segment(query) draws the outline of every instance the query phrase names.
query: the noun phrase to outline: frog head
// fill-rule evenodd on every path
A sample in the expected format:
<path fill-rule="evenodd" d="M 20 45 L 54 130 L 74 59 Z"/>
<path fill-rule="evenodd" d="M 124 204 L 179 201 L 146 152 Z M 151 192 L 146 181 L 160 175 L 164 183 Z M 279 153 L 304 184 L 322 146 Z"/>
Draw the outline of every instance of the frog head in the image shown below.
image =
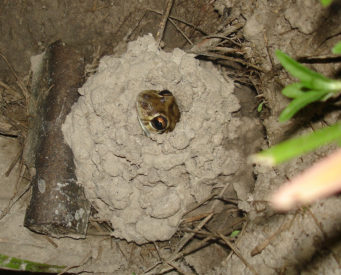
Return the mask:
<path fill-rule="evenodd" d="M 180 112 L 175 99 L 173 95 L 170 91 L 166 90 L 159 91 L 151 90 L 146 90 L 139 93 L 137 97 L 136 108 L 139 122 L 145 134 L 149 137 L 151 132 L 160 134 L 171 131 L 175 128 L 176 123 L 180 120 Z"/>

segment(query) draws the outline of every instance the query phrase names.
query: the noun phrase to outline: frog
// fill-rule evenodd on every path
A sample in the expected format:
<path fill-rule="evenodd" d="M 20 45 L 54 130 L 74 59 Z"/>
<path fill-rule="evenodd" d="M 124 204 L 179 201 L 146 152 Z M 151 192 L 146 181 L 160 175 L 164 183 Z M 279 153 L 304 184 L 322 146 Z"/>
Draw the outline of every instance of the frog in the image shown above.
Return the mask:
<path fill-rule="evenodd" d="M 141 92 L 137 95 L 136 104 L 137 115 L 139 123 L 144 133 L 148 137 L 150 137 L 151 133 L 163 134 L 174 130 L 176 124 L 180 119 L 180 111 L 173 93 L 166 89 L 167 90 L 156 91 L 158 90 L 145 90 Z"/>

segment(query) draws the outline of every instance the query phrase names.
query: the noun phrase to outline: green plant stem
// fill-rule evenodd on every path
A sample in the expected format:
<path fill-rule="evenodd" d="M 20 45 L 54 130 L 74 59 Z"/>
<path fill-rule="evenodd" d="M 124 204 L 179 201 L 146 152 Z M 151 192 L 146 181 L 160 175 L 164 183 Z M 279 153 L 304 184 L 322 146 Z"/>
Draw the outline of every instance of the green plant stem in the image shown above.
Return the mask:
<path fill-rule="evenodd" d="M 284 122 L 288 120 L 294 116 L 298 111 L 306 106 L 311 103 L 319 100 L 323 98 L 328 92 L 323 93 L 319 91 L 310 91 L 305 93 L 304 92 L 304 96 L 300 96 L 291 101 L 289 104 L 283 111 L 280 115 L 279 120 L 280 122 Z"/>
<path fill-rule="evenodd" d="M 270 165 L 273 166 L 284 162 L 308 152 L 309 152 L 319 147 L 327 144 L 332 142 L 336 142 L 341 140 L 341 123 L 334 124 L 336 125 L 323 128 L 312 133 L 298 137 L 287 140 L 281 143 L 259 153 L 255 154 L 250 157 L 253 162 Z"/>
<path fill-rule="evenodd" d="M 299 79 L 304 87 L 314 90 L 319 90 L 324 91 L 328 90 L 330 92 L 336 92 L 341 90 L 341 81 L 337 80 L 333 80 L 326 77 L 318 73 L 311 70 L 294 60 L 284 53 L 278 50 L 277 49 L 276 55 L 279 60 L 284 68 L 291 74 L 295 77 Z"/>
<path fill-rule="evenodd" d="M 61 266 L 44 264 L 20 259 L 14 257 L 10 257 L 5 255 L 0 254 L 0 268 L 11 269 L 20 271 L 41 272 L 57 273 L 63 271 L 64 267 L 66 266 Z"/>

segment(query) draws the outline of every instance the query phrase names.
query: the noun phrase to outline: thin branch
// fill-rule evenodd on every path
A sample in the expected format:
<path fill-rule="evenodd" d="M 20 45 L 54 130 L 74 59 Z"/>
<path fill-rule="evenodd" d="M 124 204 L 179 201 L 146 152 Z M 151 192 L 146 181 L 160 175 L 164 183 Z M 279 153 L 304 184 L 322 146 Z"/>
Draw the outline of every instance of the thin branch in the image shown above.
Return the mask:
<path fill-rule="evenodd" d="M 146 274 L 158 266 L 159 265 L 164 263 L 161 261 L 159 261 L 157 262 L 149 268 L 143 272 L 145 273 L 143 274 Z"/>
<path fill-rule="evenodd" d="M 64 274 L 70 270 L 71 269 L 80 267 L 86 264 L 92 257 L 92 251 L 90 250 L 80 263 L 80 264 L 72 266 L 67 267 L 61 272 L 57 274 L 60 275 Z"/>
<path fill-rule="evenodd" d="M 169 16 L 169 18 L 173 19 L 182 23 L 189 26 L 205 35 L 207 35 L 207 32 L 206 32 L 200 28 L 180 18 L 173 16 Z M 162 12 L 157 10 L 151 9 L 145 9 L 147 10 L 158 14 L 160 15 L 164 14 Z"/>
<path fill-rule="evenodd" d="M 194 273 L 189 274 L 181 269 L 180 267 L 171 262 L 166 261 L 166 265 L 167 264 L 177 271 L 179 274 L 187 275 L 191 275 Z"/>
<path fill-rule="evenodd" d="M 5 62 L 10 69 L 12 73 L 15 77 L 18 85 L 21 89 L 24 96 L 26 100 L 28 103 L 29 93 L 25 85 L 18 76 L 13 68 L 5 56 L 0 52 L 0 56 Z"/>
<path fill-rule="evenodd" d="M 198 208 L 205 203 L 210 200 L 214 197 L 216 196 L 216 194 L 212 194 L 205 199 L 193 207 L 186 211 L 183 215 L 184 216 L 185 216 L 191 212 Z"/>
<path fill-rule="evenodd" d="M 238 236 L 238 238 L 235 242 L 235 245 L 237 245 L 241 239 L 241 235 L 242 237 L 245 232 L 248 222 L 247 220 L 245 224 L 244 224 L 240 233 Z M 231 257 L 233 255 L 233 251 L 232 250 L 226 258 L 226 261 L 228 261 Z"/>
<path fill-rule="evenodd" d="M 201 214 L 194 216 L 189 217 L 184 219 L 183 222 L 184 223 L 194 223 L 192 222 L 200 220 L 206 217 L 212 213 L 204 213 L 202 214 Z"/>
<path fill-rule="evenodd" d="M 238 249 L 222 234 L 220 232 L 219 234 L 221 238 L 233 251 L 242 261 L 252 272 L 254 274 L 258 274 L 252 265 L 248 263 L 244 257 L 242 255 Z"/>
<path fill-rule="evenodd" d="M 8 177 L 15 166 L 22 156 L 23 150 L 23 148 L 21 148 L 15 157 L 12 161 L 9 167 L 5 173 L 5 176 Z"/>
<path fill-rule="evenodd" d="M 21 95 L 20 94 L 20 93 L 6 84 L 4 82 L 0 81 L 0 86 L 1 86 L 12 93 L 18 95 L 23 96 Z"/>
<path fill-rule="evenodd" d="M 174 254 L 178 253 L 195 235 L 195 233 L 188 233 L 190 234 L 185 234 L 185 235 L 181 240 L 178 245 L 178 246 L 175 251 Z M 199 230 L 213 217 L 214 213 L 212 213 L 209 215 L 202 221 L 196 226 L 195 230 Z"/>
<path fill-rule="evenodd" d="M 245 67 L 250 67 L 262 72 L 263 72 L 263 69 L 257 66 L 247 62 L 239 58 L 237 58 L 226 56 L 225 55 L 208 52 L 188 51 L 190 52 L 188 53 L 193 53 L 193 54 L 205 56 L 214 58 L 219 59 L 227 60 L 242 64 L 243 65 L 247 66 Z"/>
<path fill-rule="evenodd" d="M 188 249 L 183 252 L 181 252 L 176 255 L 170 260 L 167 262 L 173 262 L 179 259 L 180 258 L 190 254 L 193 252 L 198 250 L 203 247 L 207 245 L 207 244 L 210 240 L 215 239 L 212 237 L 208 237 L 206 238 L 192 247 Z M 175 269 L 172 267 L 166 267 L 156 274 L 163 274 L 169 272 L 173 269 Z M 149 269 L 149 271 L 151 270 L 153 269 Z"/>
<path fill-rule="evenodd" d="M 156 37 L 157 45 L 160 46 L 161 41 L 163 37 L 164 32 L 168 17 L 170 13 L 171 9 L 173 5 L 173 1 L 175 0 L 167 0 L 167 4 L 166 9 L 162 17 L 162 19 L 160 23 L 159 29 L 156 35 Z"/>
<path fill-rule="evenodd" d="M 128 41 L 132 35 L 141 23 L 147 12 L 146 9 L 143 14 L 140 19 L 139 19 L 135 25 L 128 33 L 124 38 L 124 41 Z"/>
<path fill-rule="evenodd" d="M 212 34 L 205 37 L 204 37 L 192 47 L 192 51 L 198 51 L 205 52 L 208 47 L 210 47 L 218 45 L 221 41 L 222 40 L 226 40 L 228 36 L 236 32 L 244 26 L 244 24 L 242 23 L 238 23 L 234 25 L 233 25 L 228 28 L 223 32 L 218 34 Z"/>
<path fill-rule="evenodd" d="M 307 210 L 313 219 L 315 223 L 321 232 L 325 241 L 327 239 L 327 235 L 323 229 L 320 223 L 309 207 L 307 207 Z M 341 268 L 341 264 L 338 258 L 339 258 L 332 249 L 331 247 L 330 250 L 330 251 L 333 257 L 337 264 L 338 264 L 339 268 Z"/>
<path fill-rule="evenodd" d="M 225 54 L 227 53 L 231 53 L 242 54 L 246 52 L 240 49 L 232 48 L 217 46 L 215 47 L 208 48 L 209 51 L 217 51 L 221 52 Z"/>
<path fill-rule="evenodd" d="M 190 240 L 195 236 L 195 233 L 191 233 L 187 234 L 183 237 L 175 251 L 175 253 L 178 253 L 188 242 Z M 214 213 L 213 211 L 216 206 L 218 203 L 218 201 L 214 201 L 211 207 L 211 209 L 212 213 L 209 215 L 202 221 L 196 226 L 195 230 L 199 230 L 213 217 Z M 218 196 L 218 198 L 221 198 L 225 191 L 228 187 L 230 184 L 231 183 L 227 183 L 223 189 L 221 191 Z"/>
<path fill-rule="evenodd" d="M 200 242 L 199 246 L 196 246 L 188 251 L 184 252 L 180 252 L 180 251 L 185 245 L 195 234 L 196 233 L 189 233 L 184 236 L 180 241 L 180 243 L 175 251 L 172 256 L 170 256 L 166 262 L 169 265 L 178 259 L 190 253 L 199 249 L 206 244 L 209 240 L 214 239 L 213 235 L 204 239 L 202 242 Z M 196 227 L 196 230 L 200 230 L 207 222 L 213 215 L 213 213 L 212 212 L 209 216 Z M 165 268 L 157 274 L 162 274 L 166 272 L 168 272 L 174 268 L 172 267 L 169 267 Z M 144 274 L 148 273 L 150 271 L 158 265 L 160 264 L 159 262 L 155 263 L 152 267 L 147 269 Z"/>
<path fill-rule="evenodd" d="M 293 218 L 287 223 L 283 222 L 283 224 L 270 236 L 261 243 L 254 248 L 251 252 L 251 255 L 252 257 L 262 252 L 271 242 L 274 239 L 283 231 L 291 227 L 292 224 L 297 215 L 297 212 L 296 212 Z"/>
<path fill-rule="evenodd" d="M 16 202 L 30 189 L 31 185 L 32 184 L 27 184 L 27 185 L 23 191 L 16 197 L 18 198 L 15 198 L 16 193 L 9 202 L 7 206 L 2 212 L 0 216 L 0 220 L 5 217 Z"/>
<path fill-rule="evenodd" d="M 173 21 L 170 17 L 169 20 L 174 26 L 184 37 L 188 42 L 189 44 L 193 45 L 193 43 L 181 29 L 175 24 L 174 19 Z"/>
<path fill-rule="evenodd" d="M 53 247 L 58 248 L 58 246 L 49 236 L 45 235 L 43 235 L 45 238 Z"/>

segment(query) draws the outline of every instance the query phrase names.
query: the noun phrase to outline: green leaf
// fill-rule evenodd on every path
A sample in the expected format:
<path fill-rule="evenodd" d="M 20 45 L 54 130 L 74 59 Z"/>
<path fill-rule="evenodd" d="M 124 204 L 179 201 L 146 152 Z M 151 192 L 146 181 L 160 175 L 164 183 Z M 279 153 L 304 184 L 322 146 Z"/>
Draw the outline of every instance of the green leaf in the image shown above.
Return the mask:
<path fill-rule="evenodd" d="M 258 105 L 257 110 L 259 112 L 261 112 L 263 108 L 263 106 L 265 102 L 266 101 L 263 101 Z"/>
<path fill-rule="evenodd" d="M 330 5 L 333 0 L 320 0 L 321 4 L 326 7 L 326 6 Z"/>
<path fill-rule="evenodd" d="M 296 98 L 301 96 L 305 93 L 300 89 L 304 88 L 304 84 L 300 83 L 294 83 L 287 86 L 282 90 L 282 94 L 286 96 L 287 97 L 292 98 Z"/>
<path fill-rule="evenodd" d="M 341 54 L 341 41 L 339 42 L 332 48 L 332 52 L 335 54 Z"/>
<path fill-rule="evenodd" d="M 294 60 L 284 53 L 278 50 L 277 49 L 276 55 L 279 60 L 284 68 L 295 77 L 299 79 L 305 87 L 315 90 L 333 90 L 333 86 L 331 84 L 334 80 L 329 79 L 318 73 L 311 70 Z"/>
<path fill-rule="evenodd" d="M 61 272 L 64 270 L 65 266 L 61 266 L 44 264 L 20 259 L 14 257 L 10 257 L 5 255 L 0 254 L 0 268 L 4 268 L 18 270 L 22 271 L 39 272 L 44 272 L 57 273 Z"/>
<path fill-rule="evenodd" d="M 333 142 L 339 142 L 341 139 L 341 123 L 337 123 L 337 124 L 327 127 L 321 129 L 309 134 L 287 140 L 281 143 L 259 153 L 252 155 L 250 158 L 252 162 L 265 164 L 272 165 L 276 165 L 294 158 L 311 151 L 319 147 L 327 144 Z"/>
<path fill-rule="evenodd" d="M 230 237 L 235 237 L 239 235 L 240 231 L 241 230 L 237 230 L 233 231 L 230 235 Z"/>
<path fill-rule="evenodd" d="M 280 122 L 284 122 L 288 120 L 293 117 L 296 113 L 304 107 L 311 103 L 319 100 L 323 98 L 328 92 L 329 91 L 309 91 L 296 98 L 288 104 L 288 106 L 284 109 L 280 115 L 279 120 Z"/>

